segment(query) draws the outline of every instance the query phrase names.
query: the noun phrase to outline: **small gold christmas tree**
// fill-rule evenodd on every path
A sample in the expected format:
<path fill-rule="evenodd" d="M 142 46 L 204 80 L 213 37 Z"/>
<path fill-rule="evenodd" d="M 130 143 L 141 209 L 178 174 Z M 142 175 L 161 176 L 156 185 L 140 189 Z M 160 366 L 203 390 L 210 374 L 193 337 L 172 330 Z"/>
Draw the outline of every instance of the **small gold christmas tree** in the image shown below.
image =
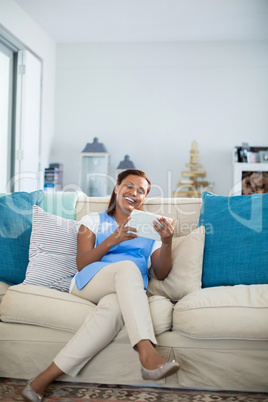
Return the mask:
<path fill-rule="evenodd" d="M 198 162 L 199 154 L 198 149 L 198 145 L 196 141 L 192 141 L 192 147 L 190 151 L 190 162 L 185 165 L 191 169 L 188 171 L 182 171 L 181 174 L 182 177 L 189 178 L 184 180 L 180 180 L 177 185 L 180 190 L 173 191 L 173 197 L 201 197 L 202 192 L 204 188 L 209 186 L 209 182 L 202 180 L 198 179 L 203 178 L 207 175 L 205 170 L 197 170 L 203 166 Z"/>

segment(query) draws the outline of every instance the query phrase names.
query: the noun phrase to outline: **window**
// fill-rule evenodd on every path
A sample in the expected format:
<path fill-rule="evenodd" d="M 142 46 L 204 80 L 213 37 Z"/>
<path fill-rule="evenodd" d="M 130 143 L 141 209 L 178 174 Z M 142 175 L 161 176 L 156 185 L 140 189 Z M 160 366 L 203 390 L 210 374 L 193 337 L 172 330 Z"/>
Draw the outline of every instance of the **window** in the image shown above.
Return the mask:
<path fill-rule="evenodd" d="M 0 165 L 1 169 L 0 182 L 0 193 L 19 191 L 32 191 L 43 188 L 43 174 L 41 174 L 40 162 L 41 148 L 40 150 L 41 136 L 41 115 L 42 61 L 22 44 L 0 29 L 0 139 L 1 143 L 0 156 Z"/>

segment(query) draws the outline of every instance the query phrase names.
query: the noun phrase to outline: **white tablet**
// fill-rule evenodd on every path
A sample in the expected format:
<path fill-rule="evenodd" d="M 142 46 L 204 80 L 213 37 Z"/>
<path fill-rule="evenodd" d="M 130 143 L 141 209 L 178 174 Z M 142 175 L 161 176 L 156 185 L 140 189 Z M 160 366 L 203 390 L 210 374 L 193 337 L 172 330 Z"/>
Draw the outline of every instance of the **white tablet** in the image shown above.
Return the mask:
<path fill-rule="evenodd" d="M 153 225 L 153 221 L 157 221 L 160 224 L 157 220 L 157 218 L 161 218 L 163 216 L 138 210 L 133 210 L 130 216 L 130 218 L 131 218 L 127 224 L 127 226 L 135 227 L 134 228 L 138 231 L 136 234 L 141 237 L 149 238 L 155 240 L 161 240 L 161 238 L 157 231 L 154 229 Z M 172 219 L 168 217 L 164 217 L 171 223 L 172 223 Z"/>

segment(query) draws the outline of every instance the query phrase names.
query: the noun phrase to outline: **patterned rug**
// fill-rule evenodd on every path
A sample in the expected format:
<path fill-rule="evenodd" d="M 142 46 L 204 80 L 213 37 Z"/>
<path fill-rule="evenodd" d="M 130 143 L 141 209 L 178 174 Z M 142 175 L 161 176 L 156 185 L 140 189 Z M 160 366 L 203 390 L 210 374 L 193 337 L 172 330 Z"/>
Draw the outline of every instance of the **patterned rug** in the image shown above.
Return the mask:
<path fill-rule="evenodd" d="M 223 391 L 213 392 L 209 391 L 171 389 L 156 387 L 140 387 L 120 385 L 106 385 L 82 383 L 64 382 L 54 382 L 47 390 L 44 398 L 44 402 L 50 401 L 79 402 L 89 401 L 96 402 L 165 402 L 218 402 L 222 401 L 229 402 L 243 402 L 264 401 L 268 402 L 268 394 L 262 393 L 227 392 Z M 0 400 L 5 401 L 25 401 L 19 392 L 26 386 L 26 380 L 9 379 L 5 378 L 0 378 Z"/>

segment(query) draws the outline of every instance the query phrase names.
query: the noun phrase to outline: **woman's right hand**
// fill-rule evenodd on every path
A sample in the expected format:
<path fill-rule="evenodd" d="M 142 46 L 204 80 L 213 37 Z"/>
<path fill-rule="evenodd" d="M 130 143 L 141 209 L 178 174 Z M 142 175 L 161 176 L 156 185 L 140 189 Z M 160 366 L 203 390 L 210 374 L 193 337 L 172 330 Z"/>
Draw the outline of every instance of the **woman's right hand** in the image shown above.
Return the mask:
<path fill-rule="evenodd" d="M 132 232 L 136 232 L 138 231 L 134 228 L 126 225 L 130 219 L 130 217 L 129 217 L 121 223 L 114 232 L 110 235 L 108 239 L 112 242 L 112 245 L 116 245 L 121 243 L 122 242 L 133 239 L 138 237 L 138 235 L 134 233 L 130 233 L 129 231 L 131 230 Z"/>

